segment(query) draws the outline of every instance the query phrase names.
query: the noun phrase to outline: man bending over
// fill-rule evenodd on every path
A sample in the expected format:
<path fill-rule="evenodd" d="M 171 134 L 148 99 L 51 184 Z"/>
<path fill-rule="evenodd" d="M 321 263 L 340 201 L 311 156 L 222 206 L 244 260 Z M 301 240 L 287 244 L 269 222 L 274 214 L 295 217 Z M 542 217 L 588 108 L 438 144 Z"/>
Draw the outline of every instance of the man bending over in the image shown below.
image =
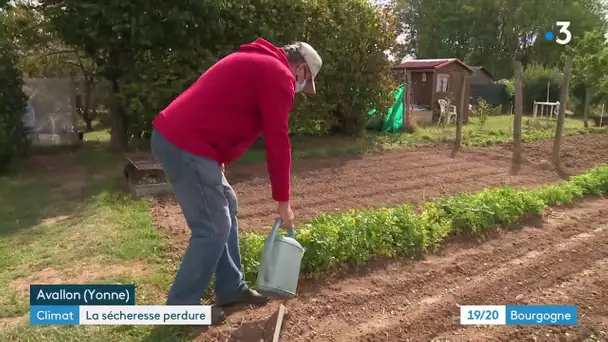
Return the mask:
<path fill-rule="evenodd" d="M 167 305 L 199 305 L 214 273 L 216 304 L 212 311 L 212 325 L 225 321 L 224 307 L 236 304 L 263 305 L 268 299 L 248 287 L 243 279 L 239 247 L 237 214 L 238 206 L 235 193 L 224 175 L 224 167 L 241 157 L 263 133 L 265 143 L 267 163 L 273 199 L 278 203 L 278 211 L 284 227 L 293 227 L 294 217 L 290 204 L 291 150 L 288 133 L 288 120 L 296 92 L 316 93 L 314 80 L 322 65 L 321 57 L 309 44 L 301 42 L 279 48 L 260 38 L 249 44 L 242 45 L 239 51 L 226 56 L 201 75 L 199 79 L 173 101 L 153 120 L 152 150 L 155 157 L 161 164 L 191 231 L 191 238 L 168 296 Z"/>

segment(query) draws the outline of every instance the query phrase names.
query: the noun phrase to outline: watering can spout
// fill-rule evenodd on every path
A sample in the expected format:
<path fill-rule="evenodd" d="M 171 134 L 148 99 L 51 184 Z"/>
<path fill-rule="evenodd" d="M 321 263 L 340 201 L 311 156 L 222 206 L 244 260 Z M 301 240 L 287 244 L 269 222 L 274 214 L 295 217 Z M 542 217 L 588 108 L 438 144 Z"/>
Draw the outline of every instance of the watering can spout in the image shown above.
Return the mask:
<path fill-rule="evenodd" d="M 296 240 L 293 228 L 288 229 L 288 236 L 281 236 L 277 233 L 282 223 L 281 219 L 277 219 L 274 224 L 270 233 L 265 241 L 260 264 L 256 287 L 259 292 L 269 297 L 294 298 L 299 277 L 301 262 L 304 251 L 302 247 Z"/>

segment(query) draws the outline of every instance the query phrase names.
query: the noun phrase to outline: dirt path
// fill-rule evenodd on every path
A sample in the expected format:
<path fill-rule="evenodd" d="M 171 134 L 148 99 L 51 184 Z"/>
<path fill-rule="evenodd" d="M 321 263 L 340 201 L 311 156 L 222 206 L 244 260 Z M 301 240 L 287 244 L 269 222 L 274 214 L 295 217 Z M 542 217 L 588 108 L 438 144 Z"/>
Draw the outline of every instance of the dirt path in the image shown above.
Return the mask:
<path fill-rule="evenodd" d="M 551 210 L 543 219 L 517 230 L 495 233 L 493 237 L 481 243 L 457 241 L 448 244 L 443 251 L 422 261 L 396 261 L 383 266 L 373 265 L 370 271 L 351 272 L 347 279 L 329 275 L 323 282 L 302 281 L 298 297 L 287 304 L 289 313 L 285 320 L 281 341 L 584 341 L 605 341 L 608 337 L 608 231 L 608 199 L 592 199 L 572 208 Z M 533 304 L 574 304 L 579 306 L 579 325 L 574 327 L 522 326 L 467 327 L 459 325 L 459 305 L 506 304 Z M 269 341 L 272 337 L 272 325 L 269 318 L 279 305 L 274 302 L 263 308 L 235 313 L 224 326 L 213 328 L 200 336 L 196 341 Z"/>
<path fill-rule="evenodd" d="M 355 158 L 338 158 L 295 161 L 293 167 L 293 208 L 299 222 L 307 221 L 324 212 L 338 212 L 353 208 L 363 208 L 394 205 L 408 202 L 419 204 L 431 197 L 456 193 L 462 191 L 477 191 L 484 188 L 506 184 L 522 187 L 534 186 L 558 180 L 559 176 L 547 161 L 552 147 L 552 141 L 543 141 L 524 145 L 524 151 L 528 161 L 516 175 L 511 173 L 511 154 L 509 145 L 488 148 L 463 150 L 456 158 L 450 158 L 450 147 L 433 147 L 414 149 L 403 149 L 383 154 L 368 154 Z M 267 231 L 275 218 L 275 203 L 271 200 L 265 164 L 229 167 L 228 176 L 239 197 L 239 225 L 241 231 Z M 562 156 L 568 172 L 577 172 L 601 163 L 608 163 L 608 139 L 607 135 L 590 134 L 565 137 Z M 180 210 L 172 198 L 160 200 L 153 210 L 153 214 L 160 226 L 179 245 L 185 245 L 190 235 Z"/>

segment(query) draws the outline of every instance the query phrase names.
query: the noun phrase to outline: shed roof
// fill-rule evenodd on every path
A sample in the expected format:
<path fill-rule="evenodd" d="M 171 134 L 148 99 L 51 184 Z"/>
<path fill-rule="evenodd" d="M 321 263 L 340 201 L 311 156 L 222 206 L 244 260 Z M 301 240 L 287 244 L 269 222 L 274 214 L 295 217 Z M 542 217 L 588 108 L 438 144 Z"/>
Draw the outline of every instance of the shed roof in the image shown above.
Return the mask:
<path fill-rule="evenodd" d="M 461 61 L 456 58 L 444 58 L 442 59 L 416 59 L 407 61 L 399 65 L 397 68 L 405 68 L 410 70 L 423 69 L 439 69 L 443 67 L 452 63 L 457 63 L 472 72 L 474 71 L 467 65 Z"/>
<path fill-rule="evenodd" d="M 472 72 L 476 72 L 480 71 L 483 72 L 489 76 L 492 80 L 495 80 L 494 76 L 484 67 L 482 66 L 471 66 L 470 68 L 474 71 Z"/>

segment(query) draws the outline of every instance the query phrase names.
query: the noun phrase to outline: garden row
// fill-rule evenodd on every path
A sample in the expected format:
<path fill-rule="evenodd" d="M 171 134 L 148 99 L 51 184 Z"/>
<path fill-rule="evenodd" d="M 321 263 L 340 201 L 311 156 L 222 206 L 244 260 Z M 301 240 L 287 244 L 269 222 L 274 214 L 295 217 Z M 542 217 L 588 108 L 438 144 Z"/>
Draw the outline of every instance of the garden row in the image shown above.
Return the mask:
<path fill-rule="evenodd" d="M 390 257 L 419 255 L 438 246 L 450 236 L 462 234 L 477 235 L 499 226 L 507 228 L 512 227 L 525 217 L 541 215 L 544 209 L 551 206 L 568 204 L 585 196 L 608 194 L 608 165 L 601 165 L 584 174 L 573 177 L 569 180 L 533 189 L 519 189 L 508 187 L 491 188 L 475 194 L 464 193 L 460 195 L 437 199 L 426 203 L 420 212 L 415 211 L 408 203 L 398 207 L 369 210 L 353 210 L 340 214 L 325 214 L 318 217 L 311 222 L 300 226 L 296 232 L 296 238 L 306 250 L 302 262 L 302 274 L 315 274 L 347 264 L 363 264 L 375 257 Z M 241 236 L 241 247 L 245 277 L 248 282 L 254 282 L 257 275 L 261 253 L 266 236 L 255 233 L 246 233 Z"/>
<path fill-rule="evenodd" d="M 474 130 L 463 133 L 463 145 L 473 147 L 482 147 L 504 143 L 509 143 L 513 141 L 512 126 L 510 129 L 490 130 Z M 555 134 L 555 130 L 554 125 L 550 127 L 543 127 L 539 129 L 522 129 L 522 142 L 524 143 L 554 138 Z M 593 127 L 588 128 L 582 127 L 566 127 L 563 132 L 563 136 L 569 136 L 590 133 L 603 130 Z M 454 141 L 451 136 L 447 141 Z"/>

